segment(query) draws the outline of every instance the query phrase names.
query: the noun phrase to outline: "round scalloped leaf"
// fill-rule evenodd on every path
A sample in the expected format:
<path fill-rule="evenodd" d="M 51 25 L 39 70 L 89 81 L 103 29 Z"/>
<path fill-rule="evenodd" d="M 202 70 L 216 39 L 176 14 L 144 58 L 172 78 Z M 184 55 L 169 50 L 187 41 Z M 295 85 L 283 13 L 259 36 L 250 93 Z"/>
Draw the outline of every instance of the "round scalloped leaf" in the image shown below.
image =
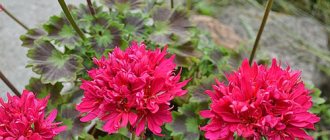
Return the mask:
<path fill-rule="evenodd" d="M 94 8 L 95 13 L 96 14 L 92 15 L 89 9 L 86 5 L 82 4 L 80 4 L 78 8 L 73 8 L 71 14 L 77 19 L 76 21 L 79 27 L 86 32 L 90 32 L 90 28 L 96 25 L 101 25 L 105 27 L 105 29 L 108 25 L 111 18 L 111 14 L 110 16 L 109 13 L 103 11 L 101 6 L 99 6 L 94 2 L 93 6 Z"/>
<path fill-rule="evenodd" d="M 78 35 L 72 27 L 65 17 L 61 16 L 62 17 L 56 16 L 52 16 L 47 24 L 44 25 L 44 29 L 48 32 L 48 38 L 55 40 L 55 43 L 57 43 L 62 46 L 65 46 L 70 49 L 73 49 L 79 41 L 80 39 Z"/>
<path fill-rule="evenodd" d="M 165 7 L 155 7 L 151 14 L 154 21 L 155 31 L 150 35 L 149 39 L 152 41 L 162 45 L 166 44 L 173 43 L 180 45 L 185 43 L 189 41 L 192 35 L 188 29 L 192 27 L 187 13 L 183 10 L 175 9 L 174 11 L 169 9 Z"/>
<path fill-rule="evenodd" d="M 111 22 L 109 26 L 105 29 L 103 26 L 99 26 L 97 25 L 93 27 L 93 31 L 96 33 L 93 33 L 91 39 L 91 44 L 94 51 L 98 54 L 103 54 L 105 50 L 110 49 L 112 49 L 118 46 L 119 47 L 121 46 L 123 41 L 122 38 L 121 30 L 123 27 L 124 26 L 120 24 L 115 22 Z"/>
<path fill-rule="evenodd" d="M 57 82 L 65 82 L 72 81 L 76 80 L 77 71 L 78 73 L 82 68 L 83 70 L 82 61 L 83 61 L 81 57 L 76 55 L 74 55 L 64 54 L 57 50 L 55 48 L 51 43 L 45 41 L 38 43 L 38 46 L 29 50 L 27 55 L 31 60 L 28 66 L 31 66 L 33 71 L 41 75 L 41 82 L 44 83 L 49 83 L 54 84 Z"/>
<path fill-rule="evenodd" d="M 132 34 L 134 36 L 139 37 L 143 36 L 144 32 L 145 34 L 146 28 L 144 21 L 145 21 L 141 16 L 135 15 L 128 15 L 124 17 L 123 22 L 125 25 L 125 27 L 124 27 L 127 31 L 127 33 Z"/>
<path fill-rule="evenodd" d="M 42 29 L 38 28 L 33 28 L 35 29 L 29 29 L 26 34 L 20 36 L 20 40 L 22 41 L 22 46 L 30 48 L 34 46 L 35 46 L 35 42 L 37 41 L 42 37 L 48 34 Z"/>

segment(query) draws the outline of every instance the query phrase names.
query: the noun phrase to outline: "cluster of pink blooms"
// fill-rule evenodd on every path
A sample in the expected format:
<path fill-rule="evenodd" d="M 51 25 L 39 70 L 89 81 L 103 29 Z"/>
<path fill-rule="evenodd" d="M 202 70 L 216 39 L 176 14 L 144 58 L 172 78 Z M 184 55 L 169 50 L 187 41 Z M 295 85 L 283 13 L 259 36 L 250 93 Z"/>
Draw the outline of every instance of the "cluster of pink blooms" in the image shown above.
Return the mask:
<path fill-rule="evenodd" d="M 205 133 L 206 138 L 212 140 L 234 140 L 234 134 L 250 140 L 258 140 L 264 137 L 270 140 L 295 139 L 314 139 L 306 133 L 304 129 L 315 129 L 313 125 L 321 119 L 308 111 L 312 105 L 310 93 L 300 78 L 300 72 L 281 68 L 274 58 L 270 68 L 255 63 L 251 67 L 246 59 L 239 70 L 227 76 L 228 84 L 216 81 L 217 85 L 213 85 L 213 91 L 207 89 L 206 93 L 211 97 L 210 110 L 204 110 L 199 113 L 205 118 L 210 118 L 210 122 L 201 128 Z M 108 57 L 93 60 L 97 68 L 88 71 L 91 80 L 83 80 L 81 87 L 84 91 L 84 96 L 81 103 L 76 108 L 83 116 L 80 121 L 87 122 L 97 118 L 105 122 L 103 129 L 109 133 L 116 133 L 121 127 L 127 127 L 138 136 L 148 129 L 155 134 L 161 136 L 161 126 L 172 121 L 170 101 L 176 97 L 184 95 L 187 91 L 182 89 L 190 80 L 180 81 L 180 72 L 176 75 L 174 71 L 176 66 L 174 62 L 174 56 L 167 57 L 166 46 L 163 50 L 157 49 L 153 51 L 147 50 L 145 45 L 134 42 L 125 52 L 116 47 Z M 45 118 L 45 111 L 49 96 L 43 99 L 37 99 L 33 93 L 25 90 L 20 97 L 8 95 L 8 100 L 6 104 L 0 97 L 0 140 L 52 140 L 56 135 L 65 130 L 66 126 L 58 126 L 62 123 L 54 122 L 58 111 L 54 110 Z"/>
<path fill-rule="evenodd" d="M 233 139 L 234 133 L 247 139 L 261 139 L 263 136 L 270 140 L 297 139 L 314 139 L 306 133 L 303 129 L 314 129 L 314 124 L 320 120 L 317 116 L 308 112 L 312 105 L 311 97 L 303 82 L 300 79 L 300 72 L 296 71 L 291 71 L 289 67 L 283 70 L 278 64 L 274 58 L 270 68 L 254 63 L 251 67 L 246 59 L 239 70 L 227 76 L 228 84 L 226 85 L 217 81 L 217 85 L 213 86 L 214 91 L 205 91 L 210 97 L 212 102 L 210 106 L 210 110 L 205 110 L 200 113 L 204 118 L 210 118 L 210 122 L 205 126 L 200 129 L 206 131 L 205 137 L 212 140 L 225 139 Z"/>
<path fill-rule="evenodd" d="M 8 97 L 8 101 L 6 104 L 0 97 L 0 140 L 51 140 L 58 134 L 67 128 L 64 126 L 59 126 L 60 122 L 52 123 L 55 119 L 57 114 L 57 110 L 53 110 L 45 119 L 45 111 L 49 96 L 44 99 L 37 99 L 33 93 L 26 90 L 23 92 L 21 97 L 7 95 Z"/>
<path fill-rule="evenodd" d="M 180 82 L 180 73 L 175 75 L 174 70 L 176 66 L 174 62 L 174 56 L 167 58 L 166 46 L 161 52 L 160 48 L 153 51 L 146 50 L 146 46 L 142 43 L 140 44 L 133 42 L 131 46 L 124 51 L 116 48 L 109 54 L 108 58 L 102 57 L 100 60 L 94 59 L 94 63 L 98 66 L 94 69 L 87 71 L 92 80 L 88 81 L 84 80 L 81 87 L 84 91 L 84 96 L 81 103 L 77 106 L 77 110 L 86 115 L 80 120 L 86 122 L 98 118 L 106 122 L 102 128 L 109 133 L 113 133 L 117 132 L 119 128 L 127 127 L 138 135 L 145 131 L 146 127 L 156 135 L 161 135 L 161 126 L 165 123 L 171 122 L 172 118 L 170 110 L 170 102 L 174 97 L 184 95 L 187 91 L 181 89 L 186 85 L 188 81 Z"/>

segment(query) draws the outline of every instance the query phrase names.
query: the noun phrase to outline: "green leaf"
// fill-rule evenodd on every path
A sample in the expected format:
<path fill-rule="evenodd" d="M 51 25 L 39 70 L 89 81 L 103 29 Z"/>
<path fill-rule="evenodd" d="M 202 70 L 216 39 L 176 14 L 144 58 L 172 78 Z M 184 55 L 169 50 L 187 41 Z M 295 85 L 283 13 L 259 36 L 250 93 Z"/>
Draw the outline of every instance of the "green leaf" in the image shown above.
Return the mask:
<path fill-rule="evenodd" d="M 203 53 L 196 47 L 196 45 L 191 42 L 188 42 L 182 45 L 173 47 L 169 47 L 168 51 L 169 50 L 172 53 L 176 54 L 175 61 L 178 66 L 187 67 L 191 66 L 192 63 L 194 63 L 194 59 L 198 59 L 198 58 L 202 57 Z"/>
<path fill-rule="evenodd" d="M 75 109 L 75 105 L 73 104 L 68 104 L 61 106 L 61 119 L 63 123 L 67 126 L 67 130 L 64 132 L 60 133 L 60 136 L 58 136 L 62 139 L 71 139 L 83 133 L 83 130 L 85 126 L 85 123 L 81 122 L 79 116 L 79 112 Z"/>
<path fill-rule="evenodd" d="M 70 49 L 76 48 L 75 47 L 80 40 L 79 36 L 78 35 L 72 27 L 65 17 L 61 16 L 62 17 L 56 16 L 52 16 L 49 21 L 49 23 L 44 25 L 44 29 L 48 32 L 48 38 L 54 40 L 55 40 L 55 42 L 62 46 L 65 46 Z"/>
<path fill-rule="evenodd" d="M 198 120 L 195 118 L 187 118 L 185 125 L 186 125 L 187 131 L 187 132 L 198 133 L 199 133 L 199 129 Z"/>
<path fill-rule="evenodd" d="M 134 14 L 130 15 L 128 15 L 124 17 L 123 22 L 125 26 L 126 33 L 129 34 L 130 34 L 136 37 L 140 37 L 144 36 L 144 35 L 146 31 L 146 29 L 144 18 L 142 18 L 142 16 L 136 14 L 132 15 Z"/>
<path fill-rule="evenodd" d="M 188 90 L 191 96 L 190 101 L 193 102 L 197 102 L 199 103 L 204 102 L 208 102 L 210 98 L 209 97 L 205 92 L 206 90 L 210 90 L 212 89 L 212 85 L 216 83 L 215 82 L 216 76 L 212 75 L 211 76 L 204 78 L 200 80 L 198 85 L 196 85 L 188 87 Z"/>
<path fill-rule="evenodd" d="M 83 61 L 81 57 L 76 55 L 74 55 L 64 54 L 57 50 L 55 48 L 50 42 L 45 41 L 38 43 L 38 46 L 29 50 L 27 55 L 31 60 L 27 66 L 31 66 L 33 71 L 41 75 L 41 82 L 44 83 L 49 83 L 54 84 L 57 82 L 67 82 L 76 80 L 76 76 L 79 71 L 83 69 L 82 62 Z"/>
<path fill-rule="evenodd" d="M 87 133 L 83 133 L 83 134 L 79 136 L 78 140 L 95 140 L 95 138 L 91 135 Z"/>
<path fill-rule="evenodd" d="M 198 140 L 200 135 L 199 126 L 200 119 L 198 114 L 201 108 L 206 108 L 202 106 L 206 106 L 208 104 L 188 103 L 190 104 L 185 104 L 181 107 L 179 107 L 178 112 L 172 112 L 173 120 L 173 122 L 169 124 L 166 125 L 166 128 L 172 132 L 171 135 L 172 136 L 179 137 L 177 138 L 181 139 Z"/>
<path fill-rule="evenodd" d="M 176 112 L 172 112 L 173 120 L 173 122 L 169 124 L 166 124 L 166 128 L 172 131 L 171 136 L 183 135 L 184 134 L 186 130 L 185 123 L 185 119 L 187 119 L 186 116 L 182 115 L 180 115 L 180 114 Z"/>
<path fill-rule="evenodd" d="M 325 103 L 325 99 L 321 98 L 313 98 L 313 103 L 316 104 L 321 104 Z"/>
<path fill-rule="evenodd" d="M 22 41 L 22 46 L 30 48 L 35 46 L 35 41 L 37 41 L 41 38 L 47 34 L 43 29 L 37 28 L 33 28 L 35 29 L 29 29 L 26 34 L 24 34 L 20 36 L 20 40 Z"/>
<path fill-rule="evenodd" d="M 36 94 L 38 98 L 43 98 L 47 96 L 48 95 L 50 95 L 51 104 L 55 105 L 60 104 L 62 100 L 61 97 L 60 93 L 63 87 L 62 83 L 58 83 L 58 82 L 53 85 L 51 84 L 46 84 L 42 83 L 40 78 L 36 78 L 32 77 L 29 81 L 29 84 L 25 86 L 25 88 L 31 91 Z"/>
<path fill-rule="evenodd" d="M 171 10 L 166 7 L 154 7 L 154 9 L 152 12 L 152 17 L 154 21 L 155 31 L 150 35 L 149 39 L 154 42 L 161 45 L 170 44 L 175 43 L 173 44 L 181 45 L 187 42 L 191 39 L 191 35 L 192 35 L 189 29 L 192 28 L 187 12 L 183 10 L 179 9 Z"/>
<path fill-rule="evenodd" d="M 105 50 L 115 48 L 116 46 L 120 47 L 122 45 L 123 41 L 121 35 L 122 37 L 122 33 L 121 31 L 123 27 L 123 25 L 116 22 L 111 22 L 107 28 L 105 28 L 99 25 L 95 25 L 92 29 L 93 32 L 92 33 L 91 41 L 92 50 L 96 52 L 97 55 L 101 55 L 103 54 Z"/>

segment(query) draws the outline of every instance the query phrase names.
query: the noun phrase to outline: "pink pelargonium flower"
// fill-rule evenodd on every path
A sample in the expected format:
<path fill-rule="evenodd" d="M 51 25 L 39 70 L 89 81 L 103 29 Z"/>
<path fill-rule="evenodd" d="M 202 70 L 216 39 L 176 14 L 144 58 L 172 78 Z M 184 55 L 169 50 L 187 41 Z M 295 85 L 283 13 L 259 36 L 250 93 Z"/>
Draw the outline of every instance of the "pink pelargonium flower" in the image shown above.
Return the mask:
<path fill-rule="evenodd" d="M 81 103 L 77 106 L 77 110 L 86 115 L 80 119 L 84 122 L 91 121 L 97 117 L 106 122 L 103 129 L 109 133 L 115 133 L 120 127 L 128 127 L 138 135 L 145 131 L 146 125 L 155 135 L 161 135 L 161 126 L 165 123 L 171 122 L 172 120 L 170 109 L 170 102 L 174 97 L 184 95 L 187 91 L 181 89 L 187 84 L 188 80 L 179 83 L 180 73 L 175 75 L 174 70 L 176 66 L 174 62 L 174 56 L 167 58 L 166 46 L 162 52 L 159 48 L 153 51 L 147 49 L 143 43 L 139 44 L 134 41 L 131 46 L 124 51 L 120 50 L 119 48 L 115 48 L 113 52 L 109 54 L 108 58 L 103 57 L 99 60 L 94 58 L 94 62 L 98 67 L 87 72 L 92 80 L 88 81 L 84 80 L 80 88 L 84 90 L 84 96 Z"/>
<path fill-rule="evenodd" d="M 209 90 L 205 92 L 210 96 L 212 102 L 210 106 L 210 110 L 205 110 L 200 113 L 203 118 L 210 118 L 210 122 L 200 130 L 206 131 L 205 137 L 212 140 L 225 139 L 233 139 L 234 133 L 247 139 L 261 139 L 263 136 L 270 140 L 290 139 L 294 140 L 295 138 L 302 139 L 314 139 L 306 133 L 303 129 L 314 129 L 314 124 L 320 120 L 317 116 L 308 112 L 312 105 L 311 97 L 303 82 L 300 79 L 300 72 L 296 71 L 291 71 L 289 67 L 283 70 L 278 64 L 274 58 L 270 68 L 254 63 L 252 68 L 245 59 L 238 71 L 227 76 L 228 84 L 221 83 L 217 81 L 217 85 L 213 86 L 213 91 Z"/>
<path fill-rule="evenodd" d="M 59 126 L 60 122 L 52 123 L 55 119 L 57 114 L 56 110 L 51 111 L 51 113 L 45 119 L 45 111 L 49 96 L 44 99 L 37 99 L 33 93 L 26 90 L 25 89 L 20 97 L 7 95 L 8 101 L 6 104 L 0 97 L 0 139 L 9 140 L 51 140 L 58 134 L 67 128 L 64 126 Z"/>

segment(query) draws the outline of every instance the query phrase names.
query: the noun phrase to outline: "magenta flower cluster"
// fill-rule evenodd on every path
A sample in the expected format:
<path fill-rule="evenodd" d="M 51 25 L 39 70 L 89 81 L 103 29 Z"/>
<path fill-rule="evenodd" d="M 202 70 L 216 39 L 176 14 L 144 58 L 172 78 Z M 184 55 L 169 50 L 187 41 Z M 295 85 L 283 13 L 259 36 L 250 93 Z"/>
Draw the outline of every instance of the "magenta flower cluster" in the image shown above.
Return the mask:
<path fill-rule="evenodd" d="M 81 102 L 75 107 L 82 115 L 81 122 L 87 122 L 95 119 L 99 119 L 104 122 L 103 130 L 110 134 L 115 133 L 121 128 L 128 128 L 130 132 L 140 135 L 148 129 L 154 134 L 162 136 L 162 124 L 172 122 L 171 107 L 170 101 L 177 97 L 185 95 L 187 91 L 183 89 L 187 84 L 189 80 L 180 81 L 181 71 L 175 72 L 174 56 L 167 55 L 167 46 L 163 49 L 147 50 L 145 44 L 133 42 L 125 51 L 115 48 L 108 56 L 98 59 L 94 58 L 95 68 L 88 71 L 90 80 L 83 80 L 81 88 L 85 92 Z M 315 129 L 313 125 L 321 119 L 308 111 L 312 106 L 310 93 L 301 80 L 299 71 L 292 71 L 289 67 L 283 70 L 274 58 L 270 68 L 254 63 L 251 67 L 245 59 L 240 68 L 227 76 L 228 84 L 217 81 L 212 90 L 207 90 L 206 93 L 211 99 L 210 109 L 199 112 L 201 116 L 209 119 L 208 124 L 199 128 L 205 132 L 205 138 L 212 140 L 233 140 L 235 135 L 251 140 L 258 140 L 265 138 L 270 140 L 291 139 L 314 139 L 306 133 L 304 129 Z M 7 104 L 0 98 L 0 140 L 51 140 L 67 128 L 59 122 L 53 122 L 57 114 L 56 110 L 51 111 L 46 118 L 45 111 L 49 96 L 43 99 L 37 99 L 33 93 L 25 90 L 20 97 L 8 95 Z"/>
<path fill-rule="evenodd" d="M 143 43 L 139 44 L 135 42 L 125 51 L 115 48 L 113 52 L 109 54 L 109 58 L 93 59 L 98 68 L 87 71 L 92 80 L 88 81 L 84 80 L 81 87 L 85 92 L 81 103 L 77 106 L 77 110 L 87 115 L 80 119 L 85 122 L 98 118 L 106 122 L 103 129 L 109 133 L 116 133 L 120 127 L 128 127 L 138 135 L 145 131 L 146 125 L 155 135 L 161 135 L 161 126 L 165 123 L 171 122 L 172 118 L 170 110 L 170 101 L 175 97 L 184 95 L 187 91 L 181 89 L 187 84 L 188 80 L 180 82 L 180 73 L 176 75 L 174 72 L 176 66 L 174 62 L 174 56 L 167 58 L 166 46 L 161 52 L 160 48 L 153 51 L 147 49 Z"/>

